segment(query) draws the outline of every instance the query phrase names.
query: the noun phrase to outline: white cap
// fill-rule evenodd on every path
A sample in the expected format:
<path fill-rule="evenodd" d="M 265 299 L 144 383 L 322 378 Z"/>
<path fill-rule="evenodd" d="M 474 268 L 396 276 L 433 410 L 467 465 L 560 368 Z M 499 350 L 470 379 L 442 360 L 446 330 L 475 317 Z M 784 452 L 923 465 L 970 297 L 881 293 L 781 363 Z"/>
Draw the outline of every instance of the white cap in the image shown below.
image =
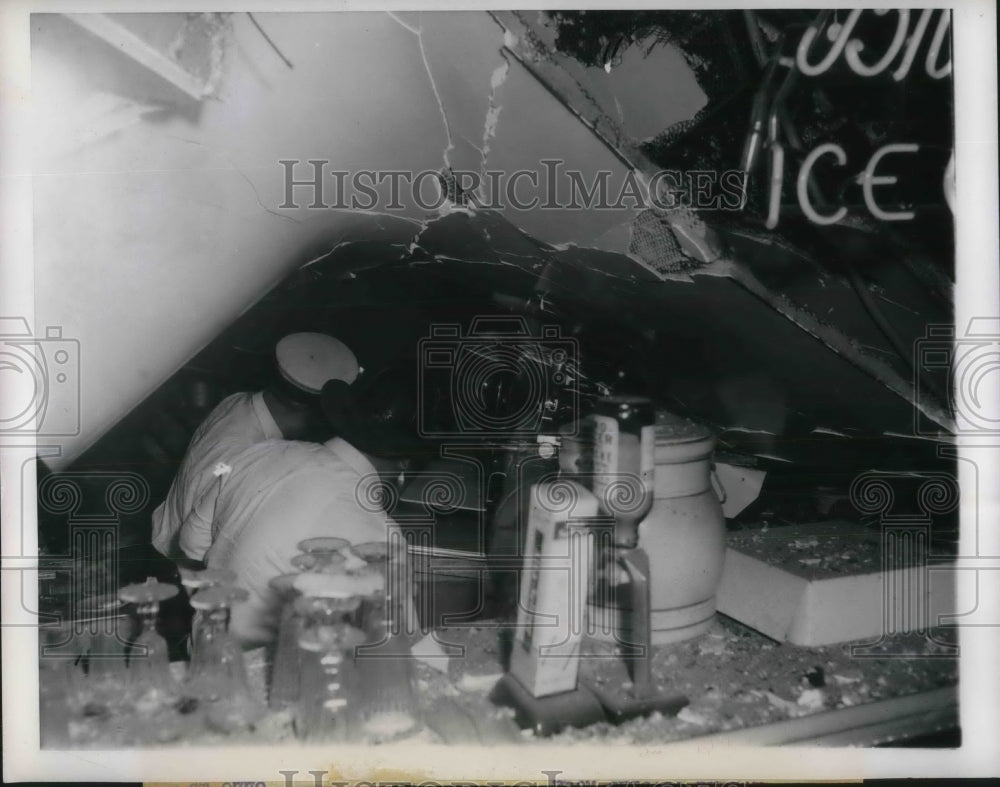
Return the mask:
<path fill-rule="evenodd" d="M 281 375 L 288 383 L 308 393 L 318 395 L 327 381 L 341 380 L 349 384 L 355 380 L 359 372 L 359 365 L 353 352 L 342 342 L 328 335 L 316 333 L 296 333 L 283 337 L 276 346 L 276 360 Z"/>

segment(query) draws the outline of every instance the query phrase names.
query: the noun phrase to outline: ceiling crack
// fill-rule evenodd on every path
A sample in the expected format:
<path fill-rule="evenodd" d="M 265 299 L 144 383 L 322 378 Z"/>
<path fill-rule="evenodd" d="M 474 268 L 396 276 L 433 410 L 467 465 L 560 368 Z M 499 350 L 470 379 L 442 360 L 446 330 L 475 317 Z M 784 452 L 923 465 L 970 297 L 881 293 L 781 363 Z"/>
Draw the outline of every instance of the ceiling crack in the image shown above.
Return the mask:
<path fill-rule="evenodd" d="M 495 137 L 502 105 L 497 100 L 499 90 L 505 83 L 510 70 L 510 62 L 505 52 L 499 50 L 502 61 L 492 72 L 490 80 L 490 92 L 488 98 L 488 107 L 485 118 L 481 145 L 478 149 L 481 155 L 480 182 L 479 190 L 481 199 L 486 199 L 487 195 L 482 191 L 487 181 L 488 157 L 491 147 L 491 142 Z"/>

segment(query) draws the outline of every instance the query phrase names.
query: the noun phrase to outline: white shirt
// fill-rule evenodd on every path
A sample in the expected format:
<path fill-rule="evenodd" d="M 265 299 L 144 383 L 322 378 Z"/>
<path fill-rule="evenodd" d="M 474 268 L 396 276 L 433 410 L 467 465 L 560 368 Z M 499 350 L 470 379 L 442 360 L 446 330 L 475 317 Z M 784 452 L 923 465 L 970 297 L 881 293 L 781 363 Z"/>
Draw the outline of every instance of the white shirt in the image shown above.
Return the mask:
<path fill-rule="evenodd" d="M 359 451 L 339 437 L 324 444 L 287 441 L 268 441 L 248 448 L 233 459 L 233 472 L 222 478 L 214 505 L 215 519 L 212 528 L 212 544 L 205 557 L 209 567 L 229 568 L 237 574 L 237 585 L 249 591 L 249 600 L 234 607 L 229 630 L 245 644 L 260 644 L 274 640 L 280 613 L 279 601 L 267 583 L 277 575 L 295 572 L 290 559 L 299 552 L 297 544 L 308 537 L 337 536 L 356 544 L 385 539 L 392 522 L 378 505 L 378 499 L 365 491 L 377 478 L 373 466 Z"/>
<path fill-rule="evenodd" d="M 284 437 L 266 405 L 262 393 L 235 393 L 221 401 L 195 432 L 166 499 L 152 514 L 152 545 L 164 555 L 175 556 L 181 551 L 189 557 L 201 560 L 211 544 L 212 501 L 205 496 L 220 479 L 212 473 L 214 468 L 252 445 L 268 440 L 277 440 Z"/>

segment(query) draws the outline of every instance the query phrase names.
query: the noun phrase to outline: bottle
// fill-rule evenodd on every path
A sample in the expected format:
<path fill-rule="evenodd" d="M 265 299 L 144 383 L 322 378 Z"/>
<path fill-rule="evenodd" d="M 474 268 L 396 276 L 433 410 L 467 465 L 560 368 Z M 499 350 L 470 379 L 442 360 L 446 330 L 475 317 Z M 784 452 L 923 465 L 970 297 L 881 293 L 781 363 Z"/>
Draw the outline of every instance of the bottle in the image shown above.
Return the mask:
<path fill-rule="evenodd" d="M 305 622 L 298 639 L 298 646 L 311 657 L 302 659 L 301 689 L 294 714 L 295 737 L 310 742 L 348 741 L 351 725 L 349 718 L 354 648 L 364 640 L 364 633 L 350 624 L 350 617 L 360 605 L 360 595 L 323 597 L 303 596 L 295 601 L 296 612 Z"/>
<path fill-rule="evenodd" d="M 639 525 L 653 506 L 655 473 L 656 416 L 652 401 L 645 397 L 614 395 L 598 399 L 593 417 L 593 489 L 603 513 L 614 518 L 613 533 L 595 532 L 594 565 L 588 621 L 592 634 L 601 638 L 619 635 L 621 612 L 631 616 L 632 586 L 628 572 L 620 559 L 624 553 L 637 547 Z M 618 642 L 633 642 L 629 637 Z"/>
<path fill-rule="evenodd" d="M 178 687 L 170 672 L 167 642 L 156 630 L 156 622 L 161 603 L 177 595 L 180 589 L 173 585 L 158 582 L 155 578 L 148 578 L 145 582 L 125 586 L 119 592 L 119 598 L 124 602 L 134 604 L 141 621 L 141 631 L 132 646 L 129 658 L 128 673 L 128 692 L 136 709 L 147 708 L 151 709 L 174 703 L 178 697 Z"/>
<path fill-rule="evenodd" d="M 604 512 L 615 518 L 615 540 L 617 545 L 627 548 L 636 546 L 638 538 L 638 524 L 652 508 L 655 465 L 655 413 L 652 402 L 647 397 L 617 396 L 600 398 L 593 416 L 594 440 L 594 492 Z"/>
<path fill-rule="evenodd" d="M 355 716 L 359 721 L 361 741 L 367 744 L 387 743 L 414 734 L 420 727 L 420 718 L 413 686 L 413 656 L 407 639 L 400 634 L 389 633 L 387 639 L 374 642 L 371 652 L 363 646 L 355 648 L 356 700 Z"/>
<path fill-rule="evenodd" d="M 71 685 L 70 706 L 73 711 L 85 717 L 99 718 L 118 713 L 130 703 L 125 691 L 129 676 L 126 666 L 128 644 L 132 634 L 132 621 L 124 609 L 125 602 L 114 594 L 86 597 L 76 604 L 73 633 L 85 647 L 86 655 L 81 664 L 82 672 L 77 672 Z"/>
<path fill-rule="evenodd" d="M 298 643 L 303 623 L 301 615 L 296 612 L 295 601 L 302 594 L 295 586 L 296 573 L 282 574 L 269 581 L 269 587 L 277 596 L 281 605 L 281 610 L 269 684 L 268 703 L 273 710 L 279 710 L 293 706 L 299 695 L 303 653 Z M 349 542 L 336 538 L 323 539 L 310 539 L 299 543 L 299 549 L 311 549 L 293 557 L 292 566 L 301 572 L 324 573 L 337 573 L 342 571 L 346 558 L 340 551 Z"/>
<path fill-rule="evenodd" d="M 225 732 L 234 732 L 252 728 L 264 713 L 264 709 L 253 697 L 249 687 L 242 649 L 229 632 L 229 616 L 232 605 L 245 601 L 249 594 L 241 588 L 212 587 L 199 590 L 191 600 L 193 608 L 203 611 L 204 621 L 200 628 L 185 686 L 185 695 L 209 706 L 206 720 L 215 728 Z"/>
<path fill-rule="evenodd" d="M 358 720 L 361 739 L 368 744 L 386 743 L 410 735 L 420 727 L 418 708 L 413 688 L 413 659 L 404 617 L 411 610 L 404 553 L 392 551 L 385 541 L 352 545 L 351 551 L 366 562 L 369 570 L 378 572 L 383 586 L 363 598 L 360 624 L 366 635 L 365 643 L 353 651 L 357 690 L 355 715 Z"/>
<path fill-rule="evenodd" d="M 294 602 L 300 595 L 293 585 L 297 574 L 285 574 L 272 578 L 268 583 L 271 590 L 279 598 L 281 610 L 269 684 L 268 703 L 272 710 L 279 710 L 290 707 L 297 701 L 300 685 L 300 675 L 302 667 L 298 642 L 301 631 L 301 618 L 295 611 Z"/>
<path fill-rule="evenodd" d="M 231 586 L 236 580 L 236 573 L 228 569 L 212 568 L 201 570 L 193 570 L 181 566 L 179 570 L 182 585 L 188 592 L 190 598 L 194 593 L 203 588 L 222 586 Z M 195 609 L 191 624 L 191 633 L 189 639 L 189 656 L 194 657 L 194 644 L 204 616 L 202 610 Z"/>
<path fill-rule="evenodd" d="M 176 708 L 180 695 L 179 687 L 171 672 L 166 640 L 156 630 L 156 622 L 161 603 L 177 595 L 180 591 L 177 586 L 160 582 L 149 577 L 146 582 L 125 586 L 118 592 L 121 600 L 135 605 L 141 621 L 141 631 L 132 646 L 129 656 L 127 690 L 130 707 L 136 714 L 127 727 L 123 726 L 122 733 L 135 745 L 161 744 L 178 739 L 183 733 L 185 725 Z"/>

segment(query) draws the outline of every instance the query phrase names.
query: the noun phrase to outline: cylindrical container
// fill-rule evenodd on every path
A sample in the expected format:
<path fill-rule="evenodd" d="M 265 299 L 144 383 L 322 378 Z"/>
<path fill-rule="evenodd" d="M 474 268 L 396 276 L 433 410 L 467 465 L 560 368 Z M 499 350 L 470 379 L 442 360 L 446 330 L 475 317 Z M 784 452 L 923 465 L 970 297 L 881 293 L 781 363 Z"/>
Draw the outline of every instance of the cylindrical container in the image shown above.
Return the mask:
<path fill-rule="evenodd" d="M 708 428 L 668 413 L 658 412 L 656 418 L 654 502 L 651 511 L 638 526 L 638 545 L 648 553 L 650 568 L 650 598 L 652 643 L 662 644 L 689 639 L 708 630 L 716 609 L 716 595 L 721 576 L 725 553 L 725 521 L 720 503 L 711 481 L 714 436 Z M 590 611 L 599 639 L 602 631 L 628 642 L 628 633 L 620 631 L 616 610 L 591 607 Z M 618 592 L 614 604 L 627 604 L 628 592 Z"/>

